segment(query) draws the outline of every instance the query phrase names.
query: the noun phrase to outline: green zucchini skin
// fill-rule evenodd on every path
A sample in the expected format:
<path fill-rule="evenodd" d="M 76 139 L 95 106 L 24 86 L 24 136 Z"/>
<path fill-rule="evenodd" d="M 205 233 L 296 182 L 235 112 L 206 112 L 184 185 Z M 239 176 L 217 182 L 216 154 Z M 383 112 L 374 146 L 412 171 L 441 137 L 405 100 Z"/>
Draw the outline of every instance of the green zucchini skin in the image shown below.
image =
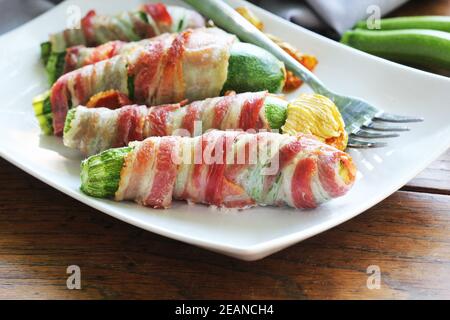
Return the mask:
<path fill-rule="evenodd" d="M 438 30 L 448 32 L 450 32 L 450 16 L 412 16 L 408 17 L 400 17 L 381 19 L 380 22 L 380 29 L 375 30 L 388 30 L 411 29 L 419 29 Z M 365 20 L 357 23 L 355 27 L 362 29 L 368 29 L 367 23 Z"/>
<path fill-rule="evenodd" d="M 41 59 L 44 65 L 46 65 L 48 61 L 50 55 L 52 51 L 52 46 L 50 42 L 44 42 L 40 44 L 41 54 Z"/>
<path fill-rule="evenodd" d="M 76 108 L 73 108 L 69 110 L 66 116 L 65 123 L 63 131 L 64 133 L 68 132 L 71 128 L 71 122 L 74 120 L 75 116 Z"/>
<path fill-rule="evenodd" d="M 264 103 L 265 107 L 265 115 L 272 130 L 273 129 L 280 129 L 285 124 L 287 117 L 287 112 L 288 102 L 284 100 L 274 96 L 267 96 Z"/>
<path fill-rule="evenodd" d="M 242 92 L 266 90 L 272 93 L 280 92 L 284 86 L 286 74 L 284 64 L 269 52 L 252 44 L 237 42 L 231 48 L 231 52 L 229 62 L 227 80 L 223 86 L 222 93 L 231 90 L 238 92 Z"/>
<path fill-rule="evenodd" d="M 132 151 L 133 147 L 124 147 L 120 148 L 110 149 L 88 158 L 81 163 L 81 191 L 90 196 L 102 198 L 112 197 L 115 193 L 119 186 L 120 178 L 120 173 L 123 166 L 124 160 L 127 154 Z"/>
<path fill-rule="evenodd" d="M 56 53 L 57 52 L 52 52 L 48 57 L 45 67 L 46 69 L 49 84 L 51 85 L 63 74 L 65 66 L 65 62 L 66 52 Z"/>
<path fill-rule="evenodd" d="M 352 47 L 377 56 L 402 63 L 404 63 L 431 68 L 450 70 L 450 33 L 433 30 L 412 29 L 385 31 L 372 31 L 357 29 L 346 32 L 342 37 L 341 42 Z"/>
<path fill-rule="evenodd" d="M 51 105 L 49 95 L 50 97 L 50 91 L 47 91 L 35 97 L 32 102 L 34 113 L 42 132 L 46 135 L 50 135 L 53 133 L 52 120 L 53 119 L 52 114 Z"/>

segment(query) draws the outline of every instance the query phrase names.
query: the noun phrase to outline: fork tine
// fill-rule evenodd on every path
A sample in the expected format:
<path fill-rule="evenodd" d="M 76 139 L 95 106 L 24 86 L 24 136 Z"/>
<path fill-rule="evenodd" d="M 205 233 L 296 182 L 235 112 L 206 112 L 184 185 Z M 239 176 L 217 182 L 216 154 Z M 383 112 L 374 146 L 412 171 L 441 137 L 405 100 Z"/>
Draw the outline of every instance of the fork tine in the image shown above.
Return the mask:
<path fill-rule="evenodd" d="M 394 126 L 381 124 L 381 123 L 372 122 L 370 123 L 361 127 L 363 129 L 370 129 L 376 131 L 394 131 L 398 132 L 407 131 L 411 130 L 408 127 L 404 126 Z"/>
<path fill-rule="evenodd" d="M 348 146 L 350 148 L 373 148 L 384 147 L 388 144 L 387 143 L 383 142 L 370 142 L 356 139 L 352 138 L 349 138 L 347 147 Z"/>
<path fill-rule="evenodd" d="M 384 112 L 380 113 L 382 114 L 377 115 L 372 119 L 374 120 L 390 122 L 403 123 L 416 122 L 420 122 L 424 120 L 423 118 L 419 117 L 415 117 L 398 115 Z"/>
<path fill-rule="evenodd" d="M 360 129 L 353 133 L 351 133 L 351 135 L 356 137 L 368 139 L 379 138 L 390 138 L 397 137 L 400 135 L 397 133 L 386 133 L 388 134 L 372 132 L 366 130 L 362 130 Z"/>

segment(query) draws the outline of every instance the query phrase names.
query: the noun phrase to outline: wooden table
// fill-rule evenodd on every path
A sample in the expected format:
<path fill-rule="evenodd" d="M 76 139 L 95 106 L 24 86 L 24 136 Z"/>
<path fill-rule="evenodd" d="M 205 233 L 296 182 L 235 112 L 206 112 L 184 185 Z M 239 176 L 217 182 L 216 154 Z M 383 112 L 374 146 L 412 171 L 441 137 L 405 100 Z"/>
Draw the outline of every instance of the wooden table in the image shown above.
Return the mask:
<path fill-rule="evenodd" d="M 82 204 L 28 175 L 0 158 L 0 253 L 0 298 L 67 299 L 87 298 L 128 299 L 158 298 L 231 299 L 378 298 L 450 298 L 450 150 L 400 190 L 373 208 L 344 224 L 257 262 L 243 262 L 159 236 L 123 223 Z M 80 265 L 82 290 L 68 290 L 66 286 L 66 268 L 70 265 Z M 380 289 L 367 289 L 367 268 L 371 265 L 379 266 L 381 273 Z M 424 1 L 414 1 L 402 10 L 410 14 L 412 7 L 436 10 L 437 6 L 422 5 Z M 442 10 L 450 10 L 450 1 L 434 1 Z M 427 14 L 423 9 L 414 12 Z"/>

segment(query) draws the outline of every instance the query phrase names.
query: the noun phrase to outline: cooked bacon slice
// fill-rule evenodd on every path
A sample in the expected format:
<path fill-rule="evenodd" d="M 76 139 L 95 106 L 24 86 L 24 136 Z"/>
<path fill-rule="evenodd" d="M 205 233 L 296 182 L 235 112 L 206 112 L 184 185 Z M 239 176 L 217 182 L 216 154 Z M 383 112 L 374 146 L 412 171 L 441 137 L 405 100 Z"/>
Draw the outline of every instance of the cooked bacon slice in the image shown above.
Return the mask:
<path fill-rule="evenodd" d="M 178 139 L 168 137 L 161 140 L 157 150 L 157 154 L 154 155 L 156 159 L 155 161 L 153 181 L 152 185 L 144 201 L 144 205 L 159 208 L 166 208 L 170 206 L 172 200 L 173 186 L 175 184 L 178 164 L 172 159 L 175 159 L 178 155 L 174 153 L 177 152 Z"/>
<path fill-rule="evenodd" d="M 238 208 L 245 208 L 256 205 L 272 205 L 279 206 L 286 205 L 298 208 L 313 208 L 323 202 L 344 194 L 349 190 L 355 179 L 355 169 L 350 156 L 311 137 L 302 135 L 290 136 L 267 132 L 255 134 L 233 131 L 219 131 L 215 130 L 194 138 L 174 136 L 168 137 L 150 137 L 141 142 L 133 142 L 134 149 L 127 155 L 121 172 L 119 186 L 115 196 L 116 200 L 134 200 L 144 205 L 156 208 L 168 208 L 172 199 L 186 200 L 191 202 L 209 204 L 219 207 Z M 254 150 L 256 157 L 253 162 L 250 157 L 245 156 L 245 162 L 237 164 L 226 159 L 237 159 L 241 157 L 240 153 L 248 149 Z M 271 144 L 273 152 L 267 157 L 260 156 L 261 151 Z M 320 178 L 323 166 L 327 167 L 326 179 Z M 269 171 L 263 171 L 272 166 L 276 169 Z M 200 153 L 200 159 L 194 157 L 196 153 Z M 267 187 L 268 179 L 272 183 Z M 284 162 L 281 166 L 280 159 Z"/>
<path fill-rule="evenodd" d="M 81 26 L 86 42 L 86 44 L 92 46 L 96 45 L 96 39 L 94 25 L 94 21 L 93 21 L 96 16 L 96 12 L 94 10 L 90 10 L 81 20 Z"/>
<path fill-rule="evenodd" d="M 145 124 L 145 130 L 142 134 L 146 136 L 161 136 L 170 135 L 172 130 L 171 119 L 174 110 L 178 110 L 181 106 L 178 104 L 171 105 L 165 105 L 151 108 L 148 113 L 145 119 L 141 119 Z M 130 138 L 128 141 L 132 141 Z"/>
<path fill-rule="evenodd" d="M 254 96 L 247 100 L 242 107 L 239 119 L 239 128 L 243 130 L 254 129 L 263 129 L 260 127 L 261 123 L 259 121 L 261 108 L 263 107 L 264 101 L 260 96 Z"/>
<path fill-rule="evenodd" d="M 132 103 L 128 96 L 116 90 L 106 90 L 108 91 L 101 92 L 96 94 L 90 98 L 85 107 L 91 108 L 95 108 L 104 107 L 110 109 L 115 109 L 119 108 L 123 106 L 129 105 Z"/>
<path fill-rule="evenodd" d="M 168 11 L 167 12 L 167 8 L 164 4 L 160 3 L 155 3 L 157 4 L 144 4 L 143 7 L 144 11 L 150 15 L 157 24 L 161 24 L 170 26 L 172 23 L 172 18 Z"/>
<path fill-rule="evenodd" d="M 82 67 L 86 65 L 94 64 L 103 60 L 109 59 L 117 55 L 127 52 L 131 47 L 128 43 L 121 41 L 111 41 L 101 45 L 93 48 L 81 46 L 75 46 L 67 49 L 65 58 L 64 73 L 66 73 Z"/>
<path fill-rule="evenodd" d="M 306 208 L 313 208 L 317 206 L 315 200 L 314 194 L 312 188 L 313 178 L 317 171 L 316 163 L 315 159 L 307 158 L 299 160 L 297 164 L 293 175 L 291 188 L 292 190 L 292 197 L 295 207 Z"/>
<path fill-rule="evenodd" d="M 156 94 L 156 91 L 159 85 L 159 79 L 164 71 L 165 61 L 165 52 L 175 38 L 171 36 L 160 36 L 149 43 L 145 50 L 140 50 L 138 54 L 135 62 L 131 64 L 128 71 L 134 80 L 134 94 L 136 101 L 148 101 L 152 103 L 150 97 Z"/>
<path fill-rule="evenodd" d="M 63 76 L 53 85 L 50 97 L 51 107 L 52 105 L 53 122 L 53 126 L 55 135 L 61 135 L 64 125 L 64 120 L 66 116 L 67 112 L 69 108 L 69 104 L 70 94 L 67 87 L 68 81 L 68 76 Z"/>
<path fill-rule="evenodd" d="M 144 124 L 143 117 L 145 117 L 146 112 L 146 108 L 141 106 L 133 105 L 135 106 L 128 106 L 121 108 L 116 117 L 117 121 L 116 122 L 117 126 L 115 141 L 113 146 L 122 146 L 126 145 L 130 141 L 139 140 L 143 140 L 143 130 Z"/>
<path fill-rule="evenodd" d="M 267 92 L 245 93 L 207 99 L 200 101 L 196 101 L 184 106 L 177 104 L 162 105 L 148 108 L 142 105 L 129 105 L 113 110 L 102 108 L 93 109 L 80 106 L 74 110 L 74 117 L 71 121 L 70 128 L 64 135 L 64 144 L 70 147 L 80 149 L 83 153 L 92 154 L 102 151 L 99 144 L 93 143 L 100 138 L 86 134 L 92 130 L 97 131 L 101 137 L 102 142 L 101 146 L 106 148 L 125 146 L 131 141 L 144 139 L 149 136 L 182 135 L 198 135 L 210 129 L 244 129 L 265 129 L 269 131 L 270 127 L 265 115 L 264 102 L 267 96 Z M 118 94 L 114 90 L 111 94 Z M 97 120 L 101 117 L 102 121 Z"/>

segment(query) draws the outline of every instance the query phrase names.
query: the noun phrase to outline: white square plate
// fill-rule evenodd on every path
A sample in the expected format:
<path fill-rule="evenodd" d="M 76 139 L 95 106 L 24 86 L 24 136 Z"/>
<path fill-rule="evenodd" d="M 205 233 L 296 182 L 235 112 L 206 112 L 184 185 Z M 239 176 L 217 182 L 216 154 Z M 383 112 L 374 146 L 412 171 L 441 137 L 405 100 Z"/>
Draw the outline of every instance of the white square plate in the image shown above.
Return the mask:
<path fill-rule="evenodd" d="M 113 13 L 134 8 L 144 1 L 96 0 L 69 0 L 16 30 L 0 37 L 1 58 L 0 63 L 0 95 L 3 101 L 0 106 L 0 155 L 32 175 L 86 204 L 126 222 L 156 233 L 245 260 L 256 260 L 337 225 L 353 217 L 379 202 L 406 183 L 450 146 L 450 79 L 416 70 L 362 53 L 320 36 L 281 19 L 259 8 L 254 8 L 255 13 L 264 21 L 267 31 L 284 39 L 303 51 L 317 56 L 320 61 L 315 73 L 333 89 L 339 92 L 363 97 L 375 105 L 390 112 L 425 117 L 425 122 L 411 125 L 413 130 L 389 141 L 389 147 L 365 151 L 350 150 L 359 170 L 357 182 L 352 190 L 345 196 L 314 210 L 305 211 L 264 207 L 238 212 L 215 211 L 205 206 L 176 203 L 173 208 L 165 211 L 148 209 L 131 203 L 119 203 L 87 197 L 79 191 L 79 167 L 81 156 L 75 152 L 64 147 L 58 138 L 41 136 L 31 105 L 32 97 L 48 88 L 44 70 L 39 59 L 39 43 L 46 40 L 49 33 L 62 29 L 66 26 L 69 5 L 78 5 L 84 14 L 88 9 L 95 8 L 100 13 Z M 243 1 L 231 0 L 233 6 L 244 5 Z M 180 1 L 167 1 L 167 3 L 185 5 Z"/>

